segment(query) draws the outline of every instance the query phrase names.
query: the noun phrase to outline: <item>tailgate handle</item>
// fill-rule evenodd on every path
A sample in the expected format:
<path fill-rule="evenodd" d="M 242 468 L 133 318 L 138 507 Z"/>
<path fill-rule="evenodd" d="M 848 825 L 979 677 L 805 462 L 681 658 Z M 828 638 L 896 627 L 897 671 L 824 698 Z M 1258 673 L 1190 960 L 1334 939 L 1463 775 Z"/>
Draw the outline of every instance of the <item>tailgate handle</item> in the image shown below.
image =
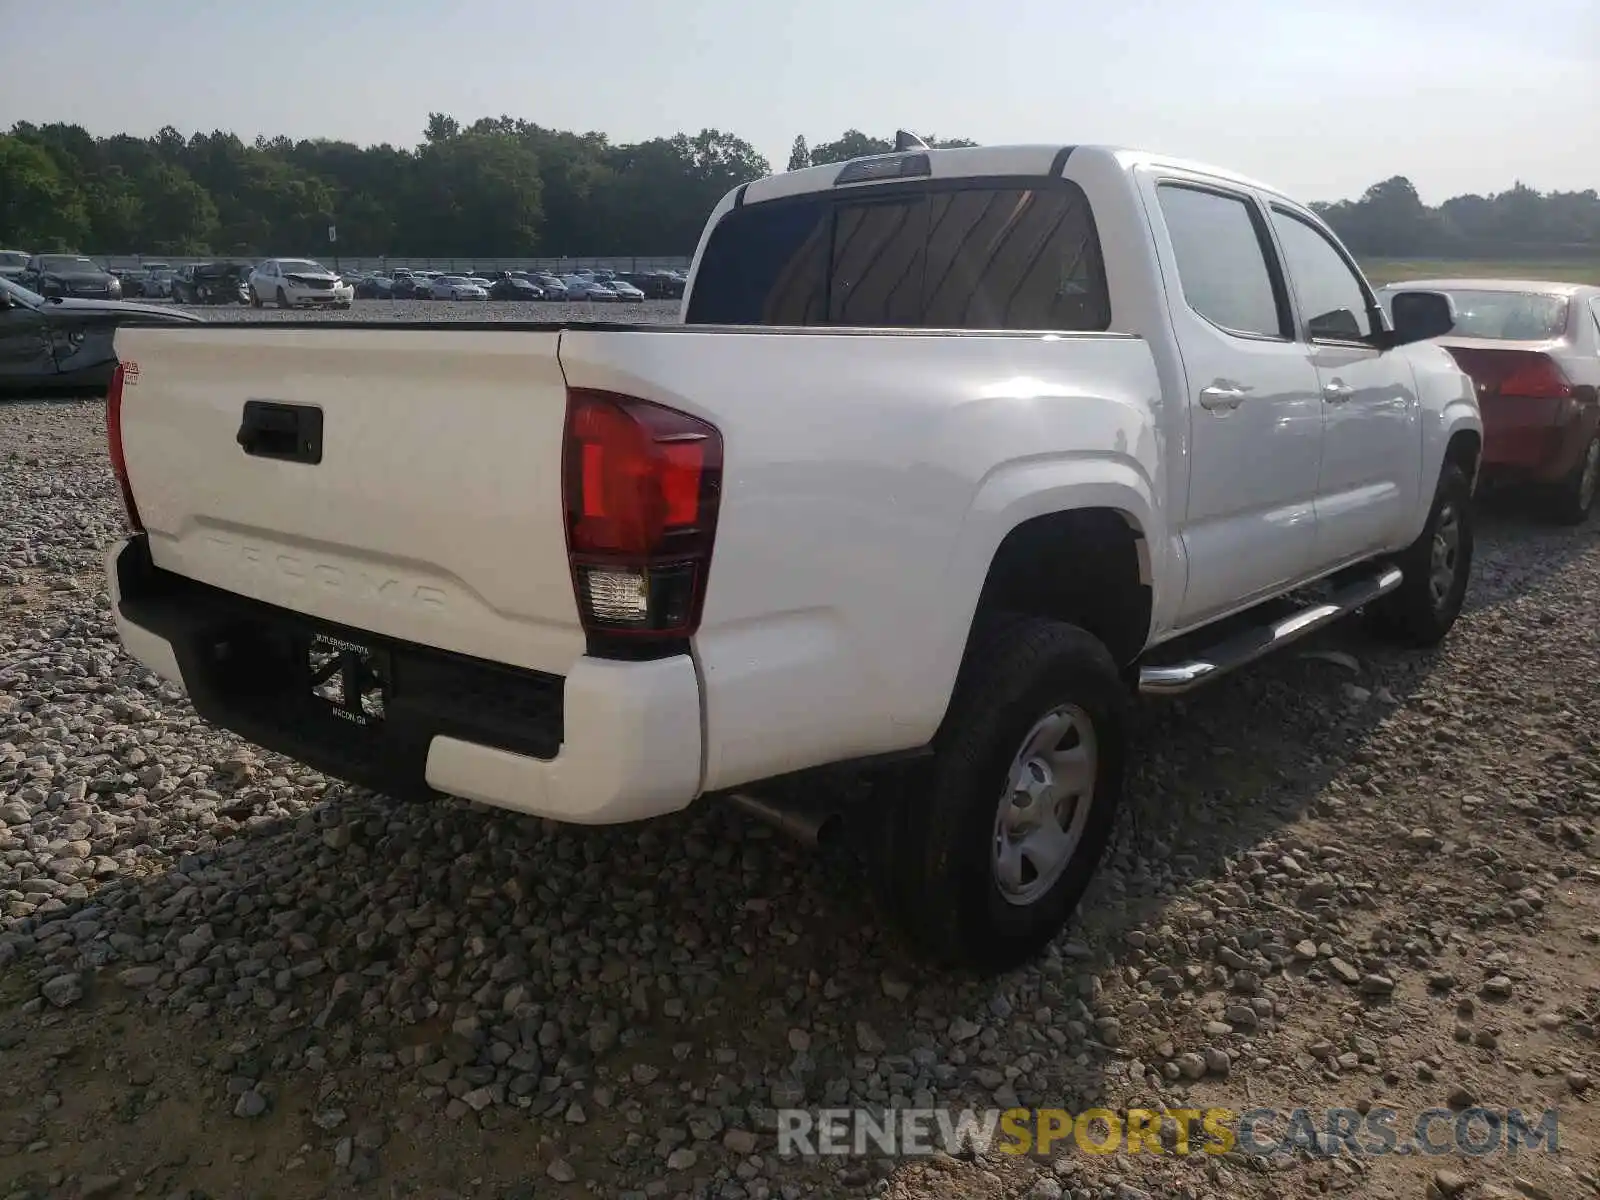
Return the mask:
<path fill-rule="evenodd" d="M 254 400 L 245 402 L 242 421 L 236 439 L 247 455 L 317 465 L 322 460 L 323 412 L 319 407 Z"/>

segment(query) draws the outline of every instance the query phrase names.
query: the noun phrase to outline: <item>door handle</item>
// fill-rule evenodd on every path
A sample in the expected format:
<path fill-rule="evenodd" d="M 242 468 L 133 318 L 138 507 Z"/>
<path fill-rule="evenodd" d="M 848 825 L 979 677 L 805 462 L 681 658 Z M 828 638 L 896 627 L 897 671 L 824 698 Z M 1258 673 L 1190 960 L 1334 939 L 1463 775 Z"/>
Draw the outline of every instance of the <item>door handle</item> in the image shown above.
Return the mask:
<path fill-rule="evenodd" d="M 1323 390 L 1323 395 L 1326 402 L 1332 404 L 1338 404 L 1346 402 L 1352 397 L 1354 388 L 1336 379 L 1324 385 Z"/>
<path fill-rule="evenodd" d="M 1221 384 L 1214 384 L 1200 389 L 1199 398 L 1201 406 L 1209 411 L 1230 411 L 1238 407 L 1247 394 L 1247 389 Z"/>

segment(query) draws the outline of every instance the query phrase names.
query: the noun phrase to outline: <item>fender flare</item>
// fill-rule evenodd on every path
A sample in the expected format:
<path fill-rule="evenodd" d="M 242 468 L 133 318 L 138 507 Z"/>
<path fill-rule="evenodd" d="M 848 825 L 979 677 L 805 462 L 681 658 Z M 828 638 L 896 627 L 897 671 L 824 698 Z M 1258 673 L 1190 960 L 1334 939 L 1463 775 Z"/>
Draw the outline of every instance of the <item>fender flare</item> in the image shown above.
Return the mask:
<path fill-rule="evenodd" d="M 1171 586 L 1174 564 L 1167 560 L 1168 533 L 1154 483 L 1139 463 L 1130 458 L 1083 454 L 1039 457 L 1002 464 L 987 475 L 979 485 L 957 537 L 940 589 L 953 613 L 948 634 L 929 663 L 924 681 L 931 694 L 951 697 L 991 564 L 1007 536 L 1027 521 L 1048 515 L 1093 509 L 1114 511 L 1123 517 L 1138 541 L 1141 578 L 1152 588 L 1152 618 L 1162 589 Z"/>

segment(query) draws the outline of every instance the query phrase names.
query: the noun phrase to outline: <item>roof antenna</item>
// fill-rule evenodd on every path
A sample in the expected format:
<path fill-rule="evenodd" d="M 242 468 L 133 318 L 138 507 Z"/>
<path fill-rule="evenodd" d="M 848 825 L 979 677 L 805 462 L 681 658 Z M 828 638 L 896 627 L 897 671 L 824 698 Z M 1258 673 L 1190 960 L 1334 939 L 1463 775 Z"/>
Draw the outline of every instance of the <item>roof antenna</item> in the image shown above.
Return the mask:
<path fill-rule="evenodd" d="M 918 136 L 904 129 L 896 130 L 894 147 L 896 151 L 927 150 L 931 149 L 925 141 Z"/>

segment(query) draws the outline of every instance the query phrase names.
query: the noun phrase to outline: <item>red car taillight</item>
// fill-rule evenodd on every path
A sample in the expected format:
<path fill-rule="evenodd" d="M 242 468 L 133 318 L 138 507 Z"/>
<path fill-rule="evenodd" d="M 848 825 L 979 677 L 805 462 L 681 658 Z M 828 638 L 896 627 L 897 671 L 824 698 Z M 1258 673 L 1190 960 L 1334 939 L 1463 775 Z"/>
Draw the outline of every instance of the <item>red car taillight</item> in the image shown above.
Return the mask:
<path fill-rule="evenodd" d="M 1571 382 L 1557 363 L 1546 355 L 1528 352 L 1500 382 L 1499 391 L 1502 396 L 1537 398 L 1567 398 L 1573 395 Z"/>
<path fill-rule="evenodd" d="M 568 548 L 578 608 L 585 628 L 593 633 L 659 638 L 688 637 L 698 628 L 713 544 L 721 488 L 722 439 L 715 426 L 676 410 L 624 395 L 588 389 L 568 389 L 563 474 Z"/>
<path fill-rule="evenodd" d="M 121 427 L 125 376 L 125 368 L 120 362 L 115 369 L 108 387 L 106 416 L 109 456 L 112 470 L 119 486 L 126 521 L 130 532 L 143 532 L 143 526 L 131 489 L 125 459 Z"/>
<path fill-rule="evenodd" d="M 1574 395 L 1572 383 L 1555 359 L 1540 351 L 1447 347 L 1460 366 L 1486 394 L 1512 398 L 1568 398 Z"/>

